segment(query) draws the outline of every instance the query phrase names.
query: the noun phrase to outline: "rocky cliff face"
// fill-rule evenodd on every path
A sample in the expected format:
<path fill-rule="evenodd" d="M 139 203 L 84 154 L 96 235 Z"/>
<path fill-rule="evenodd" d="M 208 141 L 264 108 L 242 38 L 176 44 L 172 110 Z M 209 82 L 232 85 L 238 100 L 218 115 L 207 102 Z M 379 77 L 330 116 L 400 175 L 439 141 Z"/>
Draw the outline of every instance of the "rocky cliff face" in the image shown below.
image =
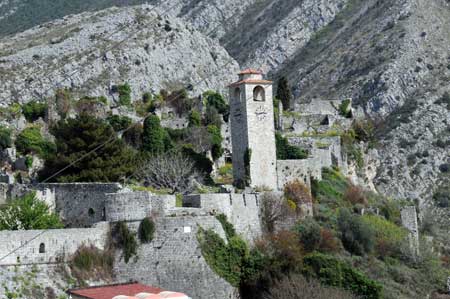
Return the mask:
<path fill-rule="evenodd" d="M 66 18 L 1 41 L 1 80 L 7 87 L 0 94 L 4 102 L 14 98 L 24 102 L 51 87 L 79 64 L 86 64 L 82 72 L 64 86 L 82 86 L 82 91 L 98 95 L 108 93 L 109 85 L 129 80 L 137 93 L 150 88 L 170 87 L 178 84 L 194 82 L 204 73 L 210 78 L 207 84 L 195 88 L 222 88 L 232 79 L 238 66 L 229 58 L 220 45 L 242 66 L 258 67 L 268 72 L 273 79 L 286 74 L 293 86 L 297 103 L 319 99 L 341 99 L 350 97 L 360 110 L 381 123 L 379 130 L 380 142 L 376 151 L 379 162 L 375 182 L 377 188 L 391 196 L 402 198 L 428 198 L 446 175 L 443 171 L 449 162 L 449 110 L 445 104 L 438 104 L 444 92 L 450 89 L 448 82 L 450 75 L 450 4 L 448 0 L 328 0 L 314 1 L 270 0 L 218 1 L 194 0 L 178 1 L 151 1 L 163 15 L 169 14 L 180 18 L 203 34 L 188 28 L 178 21 L 167 19 L 172 30 L 166 30 L 166 19 L 160 20 L 156 26 L 149 25 L 153 12 L 133 8 L 115 9 Z M 125 29 L 111 36 L 107 35 L 130 21 L 135 29 L 144 28 L 140 34 L 117 50 L 100 57 L 102 51 L 92 50 L 119 40 L 131 31 Z M 2 0 L 0 4 L 0 22 L 12 22 L 12 16 L 18 16 L 31 9 L 31 4 L 18 0 Z M 140 1 L 124 1 L 103 0 L 88 8 L 80 6 L 77 0 L 59 13 L 68 14 L 85 9 L 97 9 L 113 5 L 135 4 Z M 41 10 L 51 11 L 47 1 L 42 1 Z M 65 72 L 51 70 L 64 66 Z M 30 39 L 37 40 L 30 45 Z M 51 85 L 46 78 L 52 78 Z M 217 40 L 209 40 L 205 35 Z"/>
<path fill-rule="evenodd" d="M 140 6 L 131 8 L 113 8 L 95 13 L 84 13 L 80 15 L 68 17 L 28 30 L 13 37 L 0 40 L 0 81 L 4 87 L 0 92 L 1 105 L 7 105 L 14 101 L 22 103 L 35 99 L 43 99 L 49 96 L 58 88 L 69 88 L 82 95 L 99 96 L 103 95 L 115 100 L 110 91 L 113 85 L 128 82 L 131 86 L 134 99 L 141 96 L 143 92 L 150 91 L 158 92 L 161 88 L 173 89 L 191 84 L 194 91 L 210 89 L 223 90 L 226 82 L 231 82 L 238 69 L 237 64 L 220 45 L 175 18 L 161 16 L 150 6 Z"/>

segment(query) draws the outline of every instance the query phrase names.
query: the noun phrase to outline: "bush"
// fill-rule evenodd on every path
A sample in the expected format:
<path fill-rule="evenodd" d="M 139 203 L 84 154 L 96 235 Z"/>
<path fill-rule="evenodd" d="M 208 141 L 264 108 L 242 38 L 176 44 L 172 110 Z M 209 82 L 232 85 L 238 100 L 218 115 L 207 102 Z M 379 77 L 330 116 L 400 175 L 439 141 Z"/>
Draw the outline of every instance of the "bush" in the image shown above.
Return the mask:
<path fill-rule="evenodd" d="M 374 246 L 375 240 L 375 233 L 374 228 L 367 223 L 362 220 L 362 217 L 356 215 L 352 215 L 347 209 L 341 209 L 338 218 L 338 227 L 341 233 L 341 239 L 345 249 L 351 253 L 357 255 L 361 255 L 372 252 Z"/>
<path fill-rule="evenodd" d="M 346 264 L 331 256 L 318 253 L 314 253 L 304 257 L 304 274 L 310 277 L 319 279 L 323 284 L 336 287 L 342 288 L 350 291 L 357 295 L 361 296 L 366 299 L 378 299 L 382 298 L 382 286 L 366 277 L 365 275 Z"/>
<path fill-rule="evenodd" d="M 219 159 L 223 154 L 224 151 L 222 147 L 222 143 L 223 139 L 219 128 L 213 125 L 209 125 L 207 128 L 209 135 L 210 133 L 212 144 L 211 152 L 212 154 L 212 158 L 215 160 Z"/>
<path fill-rule="evenodd" d="M 312 217 L 308 217 L 302 221 L 295 227 L 295 231 L 299 234 L 299 238 L 302 244 L 304 249 L 308 252 L 312 252 L 319 249 L 321 241 L 321 227 Z"/>
<path fill-rule="evenodd" d="M 197 127 L 201 126 L 201 114 L 196 110 L 192 110 L 189 115 L 188 121 L 189 121 L 188 127 Z"/>
<path fill-rule="evenodd" d="M 121 221 L 117 222 L 112 231 L 113 237 L 114 242 L 117 247 L 122 249 L 123 251 L 125 263 L 128 263 L 131 257 L 137 254 L 137 249 L 138 245 L 136 239 L 135 234 L 131 232 L 125 222 Z"/>
<path fill-rule="evenodd" d="M 433 195 L 433 198 L 435 202 L 436 205 L 441 208 L 449 208 L 450 206 L 450 188 L 443 188 L 439 190 Z"/>
<path fill-rule="evenodd" d="M 27 230 L 50 229 L 62 228 L 63 226 L 58 216 L 50 211 L 49 206 L 44 202 L 36 198 L 36 193 L 29 193 L 18 199 L 13 200 L 0 208 L 0 230 Z"/>
<path fill-rule="evenodd" d="M 181 89 L 173 92 L 168 96 L 167 97 L 166 102 L 171 105 L 179 116 L 182 116 L 186 114 L 193 109 L 193 100 L 189 98 L 187 91 L 185 89 Z"/>
<path fill-rule="evenodd" d="M 139 226 L 138 230 L 138 234 L 139 238 L 142 243 L 149 243 L 153 240 L 155 231 L 155 224 L 153 220 L 147 217 L 142 220 Z"/>
<path fill-rule="evenodd" d="M 358 187 L 353 185 L 349 185 L 344 194 L 343 199 L 345 200 L 353 205 L 358 205 L 356 204 L 364 205 L 364 206 L 368 204 L 367 201 L 365 194 L 361 187 Z"/>
<path fill-rule="evenodd" d="M 143 143 L 142 139 L 143 131 L 143 127 L 141 124 L 137 123 L 133 125 L 133 126 L 123 133 L 122 137 L 125 142 L 136 149 L 140 149 L 142 147 Z"/>
<path fill-rule="evenodd" d="M 351 118 L 352 117 L 351 100 L 349 99 L 343 100 L 339 107 L 339 111 L 340 115 L 347 118 Z"/>
<path fill-rule="evenodd" d="M 64 182 L 117 182 L 134 172 L 136 167 L 135 159 L 137 155 L 131 148 L 127 147 L 123 140 L 117 138 L 116 134 L 112 128 L 106 121 L 85 115 L 81 115 L 76 118 L 58 122 L 52 129 L 52 133 L 55 137 L 57 146 L 56 152 L 51 154 L 46 158 L 44 168 L 39 175 L 43 178 L 47 178 L 51 176 L 51 181 Z M 71 165 L 75 160 L 78 163 Z M 57 172 L 57 176 L 52 176 Z M 68 164 L 72 166 L 67 168 Z"/>
<path fill-rule="evenodd" d="M 83 245 L 77 249 L 71 260 L 70 265 L 73 274 L 79 281 L 92 280 L 108 280 L 112 279 L 112 275 L 114 259 L 114 256 L 112 252 L 108 250 L 101 250 L 93 246 L 87 246 Z"/>
<path fill-rule="evenodd" d="M 326 203 L 331 204 L 332 207 L 338 207 L 343 205 L 342 201 L 344 194 L 347 189 L 349 185 L 347 180 L 337 169 L 323 168 L 322 171 L 322 180 L 318 182 L 313 180 L 311 187 L 313 196 L 318 199 L 320 203 Z"/>
<path fill-rule="evenodd" d="M 339 299 L 356 299 L 357 297 L 347 291 L 336 288 L 323 286 L 318 280 L 312 279 L 307 279 L 303 276 L 298 274 L 292 274 L 287 276 L 283 276 L 272 284 L 266 294 L 264 294 L 262 298 L 267 299 Z"/>
<path fill-rule="evenodd" d="M 45 140 L 41 134 L 39 127 L 30 127 L 25 129 L 18 135 L 15 143 L 18 152 L 24 155 L 29 154 L 36 154 L 44 158 L 47 157 L 55 152 L 55 146 L 51 141 Z"/>
<path fill-rule="evenodd" d="M 36 121 L 40 118 L 45 118 L 46 112 L 48 107 L 46 103 L 43 103 L 35 101 L 30 101 L 22 106 L 22 110 L 23 114 L 27 120 L 27 121 L 32 122 Z"/>
<path fill-rule="evenodd" d="M 222 122 L 222 118 L 215 107 L 213 106 L 207 106 L 205 116 L 205 124 L 208 125 L 213 125 L 219 128 L 221 128 Z"/>
<path fill-rule="evenodd" d="M 0 126 L 0 150 L 2 150 L 8 148 L 12 146 L 11 131 L 12 130 L 8 128 L 3 126 Z"/>
<path fill-rule="evenodd" d="M 130 106 L 131 104 L 131 88 L 129 84 L 127 83 L 125 83 L 125 84 L 117 86 L 117 91 L 119 94 L 119 105 L 124 106 Z"/>
<path fill-rule="evenodd" d="M 211 230 L 207 230 L 199 229 L 197 236 L 203 256 L 210 267 L 220 276 L 234 286 L 239 287 L 245 281 L 255 278 L 263 267 L 263 258 L 258 251 L 249 249 L 247 244 L 238 236 L 233 234 L 235 229 L 230 229 L 231 225 L 222 217 L 221 222 L 227 223 L 224 229 L 227 233 L 228 243 L 226 243 L 218 234 Z"/>
<path fill-rule="evenodd" d="M 293 202 L 298 209 L 301 205 L 306 204 L 312 204 L 312 199 L 310 191 L 307 186 L 297 179 L 295 180 L 287 183 L 284 187 L 284 195 L 287 200 Z"/>
<path fill-rule="evenodd" d="M 276 133 L 276 143 L 277 159 L 282 160 L 291 160 L 304 159 L 308 158 L 308 152 L 305 150 L 289 144 L 288 140 L 278 133 Z"/>
<path fill-rule="evenodd" d="M 388 256 L 395 257 L 400 257 L 402 245 L 405 241 L 407 237 L 407 232 L 402 228 L 392 223 L 381 217 L 373 215 L 366 215 L 362 217 L 362 221 L 368 226 L 372 228 L 375 232 L 375 249 L 379 257 L 383 258 Z"/>
<path fill-rule="evenodd" d="M 126 129 L 131 126 L 132 122 L 131 118 L 130 118 L 126 116 L 112 115 L 107 118 L 107 120 L 112 127 L 116 132 L 125 130 Z"/>
<path fill-rule="evenodd" d="M 225 100 L 221 94 L 217 92 L 213 91 L 206 91 L 203 95 L 204 99 L 206 100 L 207 106 L 211 106 L 215 108 L 217 112 L 221 114 L 226 118 L 229 113 L 229 106 L 225 101 Z"/>

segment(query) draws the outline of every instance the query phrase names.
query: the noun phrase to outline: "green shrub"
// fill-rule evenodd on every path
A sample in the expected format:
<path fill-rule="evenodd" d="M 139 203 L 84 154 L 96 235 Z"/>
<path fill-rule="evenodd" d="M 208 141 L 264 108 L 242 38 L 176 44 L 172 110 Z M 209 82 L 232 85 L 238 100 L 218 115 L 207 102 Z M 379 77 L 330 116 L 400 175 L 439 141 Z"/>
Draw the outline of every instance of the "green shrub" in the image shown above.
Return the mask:
<path fill-rule="evenodd" d="M 137 249 L 138 245 L 136 239 L 135 234 L 130 231 L 126 223 L 122 221 L 116 223 L 113 230 L 113 238 L 116 246 L 122 249 L 123 251 L 125 263 L 128 263 L 131 257 L 137 254 Z"/>
<path fill-rule="evenodd" d="M 233 286 L 238 287 L 245 281 L 253 279 L 257 276 L 263 268 L 264 260 L 262 256 L 258 251 L 249 249 L 247 243 L 238 236 L 234 235 L 234 228 L 227 222 L 225 217 L 219 216 L 220 221 L 226 224 L 224 228 L 229 242 L 227 244 L 218 234 L 211 230 L 207 230 L 199 229 L 197 236 L 203 256 L 210 267 L 214 271 L 221 277 L 227 281 Z"/>
<path fill-rule="evenodd" d="M 36 121 L 37 120 L 41 117 L 41 118 L 45 118 L 46 112 L 48 107 L 46 103 L 43 103 L 35 101 L 32 101 L 27 103 L 22 106 L 22 110 L 23 114 L 27 120 L 27 121 L 32 122 Z"/>
<path fill-rule="evenodd" d="M 277 159 L 282 160 L 291 160 L 304 159 L 308 158 L 308 153 L 306 150 L 290 145 L 287 139 L 280 134 L 276 132 L 276 145 Z"/>
<path fill-rule="evenodd" d="M 296 224 L 295 231 L 299 234 L 299 238 L 302 244 L 304 249 L 308 252 L 312 252 L 318 249 L 320 245 L 321 241 L 321 227 L 313 218 L 309 217 Z"/>
<path fill-rule="evenodd" d="M 0 126 L 0 150 L 2 150 L 8 148 L 12 146 L 11 131 L 12 130 L 8 128 L 3 126 Z"/>
<path fill-rule="evenodd" d="M 351 118 L 352 116 L 351 104 L 351 100 L 349 99 L 343 100 L 339 107 L 339 111 L 340 115 L 341 115 L 347 118 Z"/>
<path fill-rule="evenodd" d="M 182 148 L 182 153 L 187 156 L 193 160 L 195 164 L 195 168 L 200 172 L 205 175 L 209 175 L 212 172 L 213 168 L 213 162 L 209 159 L 203 154 L 200 154 L 196 152 L 195 151 L 192 147 L 193 146 L 184 145 Z"/>
<path fill-rule="evenodd" d="M 219 93 L 214 91 L 206 91 L 203 95 L 204 99 L 205 99 L 208 106 L 210 106 L 214 107 L 217 111 L 219 113 L 226 117 L 229 113 L 229 106 L 225 101 L 224 97 Z"/>
<path fill-rule="evenodd" d="M 142 220 L 139 226 L 138 230 L 138 234 L 139 238 L 142 243 L 149 243 L 153 240 L 155 231 L 155 224 L 153 220 L 147 217 Z"/>
<path fill-rule="evenodd" d="M 326 285 L 342 288 L 350 291 L 357 295 L 361 296 L 366 299 L 378 299 L 382 298 L 382 286 L 376 282 L 368 278 L 362 273 L 354 269 L 345 263 L 333 257 L 319 253 L 314 253 L 306 256 L 304 259 L 304 274 L 310 277 L 316 278 Z"/>
<path fill-rule="evenodd" d="M 18 135 L 15 143 L 18 152 L 24 155 L 29 154 L 36 154 L 44 158 L 55 152 L 55 146 L 51 141 L 45 140 L 41 134 L 39 127 L 30 127 L 25 129 Z"/>
<path fill-rule="evenodd" d="M 153 95 L 149 92 L 145 92 L 143 95 L 142 99 L 144 103 L 150 103 L 153 99 Z"/>
<path fill-rule="evenodd" d="M 219 128 L 221 128 L 222 122 L 222 118 L 215 107 L 213 106 L 207 106 L 205 116 L 205 124 L 208 125 L 213 125 Z"/>
<path fill-rule="evenodd" d="M 320 203 L 326 203 L 333 207 L 338 207 L 343 205 L 343 198 L 345 193 L 349 186 L 347 179 L 336 169 L 324 168 L 322 170 L 322 180 L 318 181 L 312 180 L 311 190 L 313 195 Z"/>
<path fill-rule="evenodd" d="M 341 233 L 341 239 L 345 249 L 351 253 L 357 255 L 361 255 L 372 252 L 375 242 L 375 232 L 374 228 L 367 223 L 363 221 L 361 216 L 351 214 L 347 209 L 341 209 L 338 216 L 338 227 Z"/>
<path fill-rule="evenodd" d="M 232 224 L 227 220 L 227 216 L 223 214 L 220 214 L 216 216 L 216 218 L 221 224 L 225 232 L 225 234 L 228 240 L 236 236 L 236 232 Z"/>
<path fill-rule="evenodd" d="M 404 229 L 385 219 L 381 217 L 373 215 L 366 215 L 361 218 L 364 223 L 375 231 L 375 247 L 376 251 L 380 257 L 384 258 L 389 256 L 394 257 L 400 257 L 402 245 L 405 241 L 407 237 L 407 233 Z"/>
<path fill-rule="evenodd" d="M 201 126 L 201 114 L 196 110 L 192 110 L 189 115 L 188 121 L 189 121 L 188 127 L 197 127 Z"/>
<path fill-rule="evenodd" d="M 33 192 L 25 195 L 19 199 L 15 199 L 0 207 L 0 230 L 30 230 L 63 228 L 63 225 L 57 215 L 51 212 L 49 206 L 44 202 L 36 198 L 36 194 Z"/>
<path fill-rule="evenodd" d="M 216 160 L 220 158 L 223 154 L 224 151 L 222 147 L 222 143 L 223 139 L 221 134 L 221 130 L 217 127 L 213 125 L 209 125 L 207 128 L 209 135 L 210 133 L 212 144 L 212 148 L 211 150 L 213 159 Z"/>
<path fill-rule="evenodd" d="M 132 119 L 126 116 L 114 115 L 107 117 L 107 120 L 114 130 L 118 132 L 126 129 L 132 124 Z"/>
<path fill-rule="evenodd" d="M 166 101 L 169 104 L 175 109 L 176 113 L 180 116 L 182 116 L 186 114 L 193 109 L 194 103 L 193 99 L 189 98 L 187 91 L 185 89 L 181 89 L 173 92 L 169 95 L 167 96 Z"/>
<path fill-rule="evenodd" d="M 125 83 L 125 84 L 117 86 L 117 91 L 119 94 L 119 105 L 124 106 L 130 106 L 131 104 L 131 88 L 129 84 L 127 83 Z"/>

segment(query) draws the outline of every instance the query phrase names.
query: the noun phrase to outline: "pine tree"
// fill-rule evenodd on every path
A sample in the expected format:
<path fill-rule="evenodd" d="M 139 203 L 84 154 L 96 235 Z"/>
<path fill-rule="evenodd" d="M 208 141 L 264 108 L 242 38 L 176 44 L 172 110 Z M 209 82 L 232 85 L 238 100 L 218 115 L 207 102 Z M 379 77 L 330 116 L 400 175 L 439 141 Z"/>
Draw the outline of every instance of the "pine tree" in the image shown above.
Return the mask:
<path fill-rule="evenodd" d="M 276 97 L 282 101 L 283 107 L 285 110 L 290 109 L 290 106 L 292 98 L 291 87 L 290 89 L 289 83 L 286 77 L 282 76 L 278 81 L 277 93 Z"/>

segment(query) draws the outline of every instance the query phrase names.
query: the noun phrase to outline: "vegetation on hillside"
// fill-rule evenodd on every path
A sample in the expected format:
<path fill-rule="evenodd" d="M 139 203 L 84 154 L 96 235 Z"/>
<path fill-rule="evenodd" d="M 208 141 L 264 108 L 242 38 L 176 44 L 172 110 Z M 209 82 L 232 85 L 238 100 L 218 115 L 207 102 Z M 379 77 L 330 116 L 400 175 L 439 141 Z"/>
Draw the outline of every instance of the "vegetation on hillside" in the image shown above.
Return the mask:
<path fill-rule="evenodd" d="M 44 202 L 38 199 L 37 198 L 35 193 L 29 193 L 18 199 L 14 199 L 0 207 L 0 230 L 22 230 L 45 229 L 50 229 L 63 228 L 63 225 L 58 216 L 52 212 L 49 206 Z"/>

